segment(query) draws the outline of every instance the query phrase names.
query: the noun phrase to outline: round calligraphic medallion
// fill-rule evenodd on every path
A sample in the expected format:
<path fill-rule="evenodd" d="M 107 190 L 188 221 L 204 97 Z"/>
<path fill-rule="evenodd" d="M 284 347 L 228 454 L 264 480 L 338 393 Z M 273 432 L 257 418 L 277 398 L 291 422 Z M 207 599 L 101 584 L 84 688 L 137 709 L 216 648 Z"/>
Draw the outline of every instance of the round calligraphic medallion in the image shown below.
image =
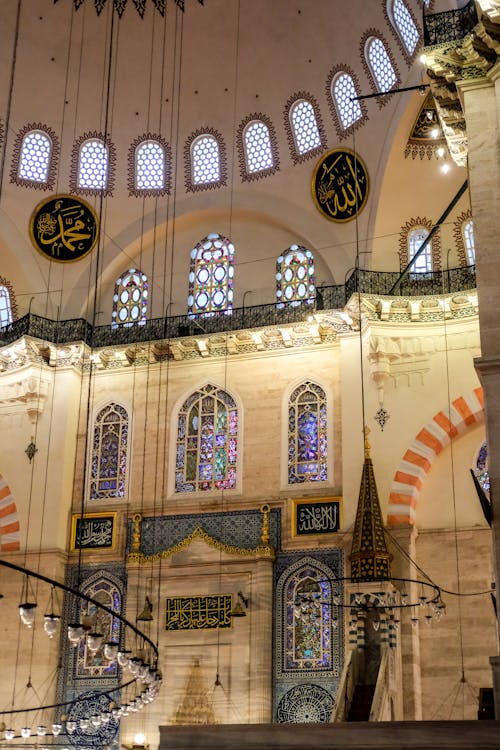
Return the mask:
<path fill-rule="evenodd" d="M 321 213 L 330 220 L 339 223 L 351 221 L 361 212 L 367 200 L 369 187 L 368 173 L 365 164 L 359 156 L 349 149 L 334 149 L 323 155 L 314 170 L 312 181 L 312 193 L 315 204 Z"/>
<path fill-rule="evenodd" d="M 97 242 L 98 219 L 94 209 L 79 197 L 62 194 L 45 199 L 37 205 L 30 219 L 30 237 L 36 249 L 50 260 L 63 263 L 76 261 L 81 259 L 91 252 Z"/>

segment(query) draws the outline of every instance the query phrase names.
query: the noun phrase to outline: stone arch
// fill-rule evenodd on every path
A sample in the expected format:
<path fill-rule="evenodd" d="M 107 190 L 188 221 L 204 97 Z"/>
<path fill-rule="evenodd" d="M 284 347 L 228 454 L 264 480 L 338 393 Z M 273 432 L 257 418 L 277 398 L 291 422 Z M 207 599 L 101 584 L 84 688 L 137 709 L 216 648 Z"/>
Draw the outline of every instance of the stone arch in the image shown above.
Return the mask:
<path fill-rule="evenodd" d="M 20 527 L 16 504 L 10 489 L 4 477 L 0 474 L 0 552 L 20 551 Z"/>
<path fill-rule="evenodd" d="M 450 442 L 470 425 L 481 422 L 484 417 L 484 396 L 482 387 L 478 387 L 466 394 L 455 399 L 452 403 L 448 413 L 447 408 L 440 411 L 419 431 L 412 443 L 406 451 L 394 476 L 390 490 L 387 520 L 388 525 L 408 524 L 413 525 L 415 521 L 416 508 L 423 482 L 435 459 Z"/>

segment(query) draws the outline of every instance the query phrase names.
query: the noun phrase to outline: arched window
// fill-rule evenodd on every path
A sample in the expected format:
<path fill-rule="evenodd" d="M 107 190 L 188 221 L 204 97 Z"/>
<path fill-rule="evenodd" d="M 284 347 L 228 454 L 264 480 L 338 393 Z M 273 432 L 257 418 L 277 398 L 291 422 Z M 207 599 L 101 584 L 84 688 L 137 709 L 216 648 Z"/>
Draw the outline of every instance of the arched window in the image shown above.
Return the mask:
<path fill-rule="evenodd" d="M 50 189 L 54 186 L 57 160 L 59 152 L 59 142 L 54 132 L 48 127 L 37 123 L 27 125 L 19 131 L 14 144 L 12 166 L 10 176 L 11 182 L 21 185 L 44 190 Z"/>
<path fill-rule="evenodd" d="M 237 480 L 238 430 L 238 413 L 234 399 L 226 391 L 209 384 L 190 395 L 179 410 L 178 423 L 175 474 L 175 493 L 235 489 Z"/>
<path fill-rule="evenodd" d="M 314 152 L 321 148 L 322 144 L 322 140 L 313 104 L 308 100 L 301 98 L 296 100 L 291 106 L 288 113 L 291 129 L 293 136 L 294 151 L 299 156 Z"/>
<path fill-rule="evenodd" d="M 10 292 L 8 287 L 4 284 L 0 282 L 0 327 L 7 326 L 13 322 L 13 315 Z"/>
<path fill-rule="evenodd" d="M 352 101 L 358 94 L 352 76 L 346 72 L 340 71 L 335 76 L 332 81 L 331 88 L 331 96 L 337 112 L 337 114 L 343 129 L 347 129 L 363 116 L 362 110 L 359 101 Z"/>
<path fill-rule="evenodd" d="M 277 259 L 277 271 L 276 275 L 278 307 L 282 307 L 286 304 L 296 306 L 304 302 L 311 304 L 315 302 L 314 261 L 312 253 L 303 247 L 292 245 L 289 250 Z"/>
<path fill-rule="evenodd" d="M 234 256 L 234 246 L 229 240 L 216 233 L 211 233 L 191 251 L 191 258 L 189 280 L 188 314 L 199 314 L 210 316 L 219 312 L 230 313 L 232 309 L 233 292 Z"/>
<path fill-rule="evenodd" d="M 135 184 L 136 190 L 153 190 L 151 191 L 162 190 L 165 186 L 165 155 L 163 147 L 160 143 L 153 141 L 145 141 L 136 148 L 135 155 L 136 174 Z"/>
<path fill-rule="evenodd" d="M 129 428 L 128 412 L 120 405 L 112 402 L 99 411 L 95 420 L 93 435 L 90 478 L 90 499 L 121 498 L 125 496 L 127 467 Z"/>
<path fill-rule="evenodd" d="M 239 126 L 237 138 L 238 147 L 240 154 L 240 172 L 243 180 L 254 180 L 272 174 L 277 170 L 279 165 L 276 136 L 270 120 L 262 115 L 252 115 L 244 120 Z"/>
<path fill-rule="evenodd" d="M 191 145 L 192 175 L 192 180 L 195 185 L 214 183 L 219 182 L 221 177 L 219 146 L 216 138 L 209 134 L 202 134 L 195 139 Z"/>
<path fill-rule="evenodd" d="M 111 195 L 113 187 L 115 163 L 115 151 L 114 146 L 109 139 L 96 132 L 85 134 L 75 142 L 73 149 L 70 178 L 70 186 L 71 192 L 86 195 Z"/>
<path fill-rule="evenodd" d="M 116 677 L 118 670 L 117 662 L 109 663 L 103 656 L 104 643 L 111 641 L 119 643 L 120 639 L 120 621 L 91 602 L 83 602 L 80 616 L 83 623 L 90 628 L 90 632 L 96 632 L 103 635 L 102 644 L 97 651 L 89 650 L 86 637 L 79 641 L 76 665 L 76 673 L 78 677 Z M 106 578 L 99 578 L 93 582 L 83 586 L 83 593 L 115 612 L 121 614 L 122 597 L 118 587 Z"/>
<path fill-rule="evenodd" d="M 124 274 L 117 279 L 113 299 L 112 327 L 125 326 L 130 326 L 136 324 L 144 324 L 147 318 L 148 296 L 148 281 L 147 276 L 137 269 L 131 268 Z"/>
<path fill-rule="evenodd" d="M 332 584 L 322 572 L 312 567 L 307 566 L 298 570 L 289 578 L 286 588 L 286 607 L 287 615 L 285 623 L 286 663 L 286 671 L 315 670 L 327 670 L 332 668 L 332 607 L 333 603 Z"/>
<path fill-rule="evenodd" d="M 416 50 L 420 35 L 413 17 L 404 0 L 388 0 L 387 10 L 390 20 L 398 35 L 398 40 L 402 41 L 402 49 L 406 57 L 411 60 Z"/>
<path fill-rule="evenodd" d="M 397 86 L 399 82 L 399 77 L 393 60 L 387 46 L 379 36 L 367 35 L 363 44 L 364 52 L 364 60 L 368 74 L 372 81 L 372 87 L 374 91 L 383 93 L 389 91 Z M 388 98 L 381 96 L 378 101 L 380 107 L 387 103 Z"/>
<path fill-rule="evenodd" d="M 488 466 L 488 449 L 487 444 L 485 441 L 481 446 L 476 457 L 474 469 L 477 480 L 485 492 L 490 493 L 490 480 Z"/>
<path fill-rule="evenodd" d="M 326 394 L 320 386 L 310 381 L 306 381 L 293 390 L 289 399 L 288 408 L 288 484 L 295 484 L 313 481 L 324 481 L 328 480 L 327 469 L 327 409 Z"/>
<path fill-rule="evenodd" d="M 469 219 L 463 223 L 462 228 L 462 233 L 463 241 L 465 248 L 468 265 L 475 265 L 475 252 L 474 235 L 473 220 Z"/>
<path fill-rule="evenodd" d="M 416 227 L 409 232 L 408 239 L 408 246 L 409 260 L 411 261 L 415 256 L 430 232 L 424 227 Z M 417 273 L 432 272 L 432 259 L 430 242 L 412 266 L 412 273 Z"/>

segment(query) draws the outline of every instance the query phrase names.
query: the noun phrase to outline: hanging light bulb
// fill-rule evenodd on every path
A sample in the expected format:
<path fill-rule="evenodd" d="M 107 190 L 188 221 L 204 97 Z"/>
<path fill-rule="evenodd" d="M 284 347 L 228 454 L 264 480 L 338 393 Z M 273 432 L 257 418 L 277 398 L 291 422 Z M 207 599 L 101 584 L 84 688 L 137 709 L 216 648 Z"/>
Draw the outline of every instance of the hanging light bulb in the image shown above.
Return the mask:
<path fill-rule="evenodd" d="M 19 612 L 22 623 L 27 627 L 30 628 L 32 627 L 34 623 L 37 604 L 32 602 L 26 602 L 19 605 Z"/>
<path fill-rule="evenodd" d="M 15 738 L 15 730 L 10 728 L 9 729 L 5 729 L 4 734 L 5 739 L 7 740 L 11 740 Z"/>
<path fill-rule="evenodd" d="M 29 727 L 25 727 L 21 728 L 21 737 L 25 739 L 29 738 L 31 735 L 31 728 Z"/>
<path fill-rule="evenodd" d="M 83 626 L 79 623 L 74 623 L 68 625 L 67 631 L 69 640 L 72 646 L 76 646 L 84 634 L 84 630 Z"/>
<path fill-rule="evenodd" d="M 92 654 L 95 654 L 99 649 L 103 641 L 104 637 L 102 634 L 96 632 L 92 632 L 87 634 L 86 641 L 87 639 L 87 647 Z"/>
<path fill-rule="evenodd" d="M 132 675 L 137 675 L 142 664 L 142 660 L 140 658 L 136 657 L 131 657 L 128 662 L 128 668 Z"/>
<path fill-rule="evenodd" d="M 62 725 L 58 723 L 53 723 L 51 729 L 52 727 L 52 733 L 54 736 L 58 736 L 60 733 L 62 729 Z"/>
<path fill-rule="evenodd" d="M 90 723 L 94 728 L 98 728 L 101 726 L 102 720 L 100 715 L 96 714 L 90 717 Z"/>
<path fill-rule="evenodd" d="M 104 644 L 104 650 L 103 648 L 104 658 L 111 662 L 117 661 L 115 660 L 117 659 L 119 644 L 113 641 L 109 641 Z"/>
<path fill-rule="evenodd" d="M 432 623 L 432 615 L 428 614 L 424 617 L 426 623 L 429 627 Z"/>
<path fill-rule="evenodd" d="M 58 627 L 60 619 L 60 616 L 59 616 L 52 613 L 44 615 L 44 630 L 49 638 L 53 638 L 57 632 Z"/>
<path fill-rule="evenodd" d="M 44 725 L 39 725 L 37 728 L 37 735 L 40 736 L 45 736 L 47 732 L 47 727 Z"/>
<path fill-rule="evenodd" d="M 66 721 L 66 729 L 67 733 L 72 734 L 75 732 L 76 728 L 76 721 L 71 720 L 67 720 L 69 721 Z"/>
<path fill-rule="evenodd" d="M 120 650 L 117 654 L 117 659 L 119 666 L 123 668 L 127 666 L 129 661 L 131 651 L 129 650 Z"/>

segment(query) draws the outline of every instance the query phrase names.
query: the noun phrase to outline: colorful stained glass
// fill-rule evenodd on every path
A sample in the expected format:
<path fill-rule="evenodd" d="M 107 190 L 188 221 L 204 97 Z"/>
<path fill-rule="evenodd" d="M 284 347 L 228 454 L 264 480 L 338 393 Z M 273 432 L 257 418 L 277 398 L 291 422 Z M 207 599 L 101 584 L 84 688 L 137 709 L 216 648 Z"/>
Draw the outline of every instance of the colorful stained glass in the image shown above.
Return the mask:
<path fill-rule="evenodd" d="M 127 462 L 128 428 L 128 416 L 126 410 L 118 404 L 112 403 L 102 409 L 97 415 L 94 428 L 91 465 L 90 499 L 98 499 L 124 497 Z"/>
<path fill-rule="evenodd" d="M 234 488 L 236 483 L 238 415 L 234 400 L 228 393 L 211 385 L 207 385 L 190 396 L 181 407 L 178 420 L 175 484 L 175 492 L 192 492 Z"/>
<path fill-rule="evenodd" d="M 327 418 L 326 395 L 321 387 L 307 380 L 292 392 L 290 399 L 288 413 L 288 483 L 292 484 L 313 481 L 327 481 Z"/>
<path fill-rule="evenodd" d="M 78 649 L 76 664 L 76 677 L 113 677 L 117 675 L 117 667 L 116 662 L 111 664 L 104 658 L 103 647 L 105 642 L 114 641 L 118 643 L 120 639 L 120 624 L 119 620 L 90 602 L 86 602 L 82 610 L 82 622 L 89 632 L 101 633 L 104 637 L 100 648 L 94 652 L 87 648 L 87 639 L 81 639 Z M 117 613 L 121 612 L 121 595 L 116 585 L 107 579 L 102 578 L 84 588 L 84 593 L 103 605 Z"/>
<path fill-rule="evenodd" d="M 230 314 L 232 309 L 234 265 L 234 246 L 229 240 L 216 233 L 211 233 L 191 251 L 191 261 L 189 279 L 188 314 L 191 315 L 198 314 L 204 317 L 212 316 L 218 313 Z"/>
<path fill-rule="evenodd" d="M 488 468 L 488 451 L 487 444 L 485 441 L 479 449 L 476 460 L 475 473 L 480 484 L 484 491 L 488 493 L 490 492 L 490 478 Z"/>
<path fill-rule="evenodd" d="M 331 623 L 333 603 L 333 594 L 332 585 L 318 569 L 306 567 L 296 572 L 288 582 L 286 590 L 286 622 L 285 626 L 286 670 L 323 670 L 330 669 L 332 665 L 332 627 Z"/>
<path fill-rule="evenodd" d="M 147 276 L 137 269 L 131 268 L 116 281 L 113 299 L 112 326 L 114 328 L 121 326 L 127 327 L 138 324 L 140 325 L 145 323 L 147 318 L 148 296 L 148 281 Z"/>
<path fill-rule="evenodd" d="M 303 303 L 314 304 L 315 300 L 314 261 L 312 252 L 302 247 L 293 244 L 286 253 L 277 259 L 277 270 L 276 274 L 278 307 L 280 308 L 286 305 L 296 306 Z"/>

